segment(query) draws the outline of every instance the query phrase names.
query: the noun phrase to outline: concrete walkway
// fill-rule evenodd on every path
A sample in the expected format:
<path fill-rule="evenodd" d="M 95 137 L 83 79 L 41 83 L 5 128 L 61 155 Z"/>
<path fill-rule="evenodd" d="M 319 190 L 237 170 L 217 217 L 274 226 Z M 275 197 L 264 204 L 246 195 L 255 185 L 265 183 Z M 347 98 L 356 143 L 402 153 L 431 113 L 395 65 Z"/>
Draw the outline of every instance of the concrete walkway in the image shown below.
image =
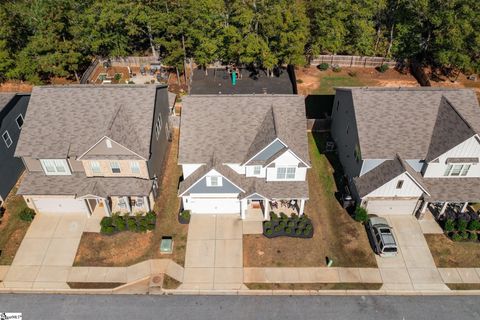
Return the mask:
<path fill-rule="evenodd" d="M 407 215 L 389 216 L 387 219 L 392 227 L 399 247 L 399 256 L 384 258 L 376 256 L 377 262 L 384 284 L 382 289 L 387 290 L 404 290 L 408 291 L 417 290 L 450 290 L 444 285 L 443 280 L 436 266 L 422 231 L 420 224 L 414 216 Z"/>
<path fill-rule="evenodd" d="M 243 284 L 243 265 L 242 222 L 239 216 L 235 215 L 205 215 L 192 215 L 189 226 L 185 262 L 185 266 L 183 283 L 179 289 L 204 289 L 208 290 L 215 289 L 219 290 L 238 289 L 242 288 Z"/>

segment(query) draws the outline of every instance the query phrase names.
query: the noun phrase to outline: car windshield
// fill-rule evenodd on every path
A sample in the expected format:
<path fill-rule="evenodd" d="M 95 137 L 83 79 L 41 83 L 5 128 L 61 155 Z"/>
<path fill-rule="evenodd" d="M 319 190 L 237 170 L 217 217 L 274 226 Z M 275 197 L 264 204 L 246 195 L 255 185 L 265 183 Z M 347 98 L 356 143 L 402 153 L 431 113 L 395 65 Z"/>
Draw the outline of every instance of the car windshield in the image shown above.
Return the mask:
<path fill-rule="evenodd" d="M 383 249 L 383 252 L 397 252 L 397 248 L 391 247 L 387 247 Z"/>
<path fill-rule="evenodd" d="M 380 228 L 380 233 L 389 234 L 391 234 L 391 230 L 387 228 Z"/>

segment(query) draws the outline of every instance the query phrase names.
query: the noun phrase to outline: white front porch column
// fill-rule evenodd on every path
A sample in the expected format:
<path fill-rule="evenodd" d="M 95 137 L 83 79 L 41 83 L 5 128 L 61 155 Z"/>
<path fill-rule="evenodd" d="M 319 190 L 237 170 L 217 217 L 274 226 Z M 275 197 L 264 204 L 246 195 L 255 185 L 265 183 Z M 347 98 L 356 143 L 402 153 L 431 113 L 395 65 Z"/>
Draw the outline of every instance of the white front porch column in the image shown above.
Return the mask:
<path fill-rule="evenodd" d="M 467 203 L 466 201 L 462 207 L 461 212 L 465 212 L 467 208 L 468 204 L 468 201 Z"/>
<path fill-rule="evenodd" d="M 299 216 L 302 216 L 304 212 L 305 200 L 306 199 L 301 199 L 300 202 Z"/>
<path fill-rule="evenodd" d="M 428 206 L 428 202 L 426 201 L 425 200 L 422 206 L 421 211 L 422 214 L 425 213 Z"/>
<path fill-rule="evenodd" d="M 443 215 L 444 214 L 446 209 L 448 205 L 448 202 L 444 202 L 444 203 L 441 209 L 440 214 L 441 215 Z"/>
<path fill-rule="evenodd" d="M 269 201 L 268 199 L 264 199 L 264 220 L 269 220 L 269 212 L 270 210 L 269 205 Z"/>
<path fill-rule="evenodd" d="M 147 211 L 151 211 L 150 202 L 148 197 L 146 196 L 143 197 L 144 203 L 145 205 L 146 203 Z"/>
<path fill-rule="evenodd" d="M 240 204 L 241 210 L 241 218 L 243 221 L 246 217 L 246 213 L 248 205 L 248 204 L 246 199 L 242 199 Z"/>

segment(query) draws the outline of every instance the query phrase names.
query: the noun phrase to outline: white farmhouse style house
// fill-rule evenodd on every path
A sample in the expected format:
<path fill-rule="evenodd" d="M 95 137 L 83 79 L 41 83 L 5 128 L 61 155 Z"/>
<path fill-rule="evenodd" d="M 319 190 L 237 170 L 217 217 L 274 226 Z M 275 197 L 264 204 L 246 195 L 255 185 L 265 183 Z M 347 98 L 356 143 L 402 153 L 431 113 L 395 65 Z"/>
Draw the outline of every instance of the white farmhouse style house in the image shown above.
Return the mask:
<path fill-rule="evenodd" d="M 292 213 L 303 215 L 305 202 L 308 198 L 307 171 L 310 167 L 306 130 L 304 97 L 289 95 L 237 95 L 233 96 L 219 95 L 192 95 L 183 99 L 179 150 L 179 163 L 182 167 L 184 180 L 180 183 L 179 195 L 182 199 L 183 208 L 195 214 L 238 214 L 243 220 L 248 214 L 249 210 L 261 209 L 264 219 L 268 219 L 270 210 L 278 210 L 287 214 Z"/>
<path fill-rule="evenodd" d="M 442 214 L 449 203 L 458 203 L 464 211 L 468 203 L 480 201 L 480 108 L 474 91 L 465 89 L 413 88 L 337 88 L 334 102 L 332 117 L 332 134 L 354 198 L 372 214 L 409 214 L 424 213 L 430 202 L 440 205 Z"/>

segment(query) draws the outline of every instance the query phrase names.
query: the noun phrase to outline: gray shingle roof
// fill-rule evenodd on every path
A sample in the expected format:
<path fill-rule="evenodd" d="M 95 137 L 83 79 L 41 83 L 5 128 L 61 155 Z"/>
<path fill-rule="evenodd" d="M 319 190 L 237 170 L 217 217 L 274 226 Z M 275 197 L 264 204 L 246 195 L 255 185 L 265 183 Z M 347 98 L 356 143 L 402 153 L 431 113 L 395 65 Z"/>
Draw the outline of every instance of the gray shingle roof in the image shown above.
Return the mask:
<path fill-rule="evenodd" d="M 93 178 L 88 178 L 82 173 L 75 173 L 71 175 L 59 176 L 48 176 L 41 172 L 28 172 L 25 176 L 17 192 L 22 195 L 74 195 L 78 197 L 89 195 L 94 195 L 102 197 L 113 196 L 148 196 L 152 188 L 153 182 L 149 180 L 128 177 L 122 178 L 109 177 Z"/>
<path fill-rule="evenodd" d="M 480 178 L 424 178 L 422 182 L 427 186 L 430 196 L 425 196 L 425 200 L 432 202 L 442 202 L 446 201 L 459 202 L 480 202 Z"/>
<path fill-rule="evenodd" d="M 406 171 L 398 157 L 396 157 L 392 160 L 385 161 L 381 164 L 360 177 L 355 177 L 354 180 L 355 186 L 360 197 L 363 197 L 385 184 Z"/>
<path fill-rule="evenodd" d="M 440 111 L 442 103 L 442 98 L 446 98 L 465 121 L 467 121 L 474 133 L 480 133 L 480 111 L 478 102 L 474 91 L 467 89 L 420 88 L 338 88 L 337 90 L 351 91 L 353 101 L 362 157 L 366 159 L 393 159 L 397 153 L 404 159 L 425 159 L 429 151 L 431 142 L 438 116 L 442 116 Z M 464 131 L 460 133 L 454 133 L 451 138 L 455 140 L 459 137 L 464 137 Z M 434 154 L 438 153 L 442 146 L 436 144 Z M 450 142 L 443 145 L 448 146 Z"/>
<path fill-rule="evenodd" d="M 200 96 L 188 96 L 183 98 L 180 136 L 179 157 L 179 164 L 198 163 L 207 163 L 213 153 L 221 163 L 242 163 L 249 154 L 263 146 L 265 142 L 273 137 L 272 130 L 265 130 L 263 123 L 270 128 L 274 125 L 276 137 L 280 138 L 292 151 L 304 161 L 309 163 L 305 112 L 304 97 L 292 95 L 204 95 Z M 269 114 L 273 109 L 272 122 Z"/>
<path fill-rule="evenodd" d="M 39 158 L 62 158 L 80 156 L 103 137 L 109 135 L 114 140 L 147 159 L 149 158 L 149 153 L 155 98 L 158 86 L 149 85 L 104 85 L 100 86 L 88 85 L 70 85 L 66 86 L 50 86 L 34 87 L 32 93 L 25 121 L 16 151 L 16 156 L 27 156 Z"/>

